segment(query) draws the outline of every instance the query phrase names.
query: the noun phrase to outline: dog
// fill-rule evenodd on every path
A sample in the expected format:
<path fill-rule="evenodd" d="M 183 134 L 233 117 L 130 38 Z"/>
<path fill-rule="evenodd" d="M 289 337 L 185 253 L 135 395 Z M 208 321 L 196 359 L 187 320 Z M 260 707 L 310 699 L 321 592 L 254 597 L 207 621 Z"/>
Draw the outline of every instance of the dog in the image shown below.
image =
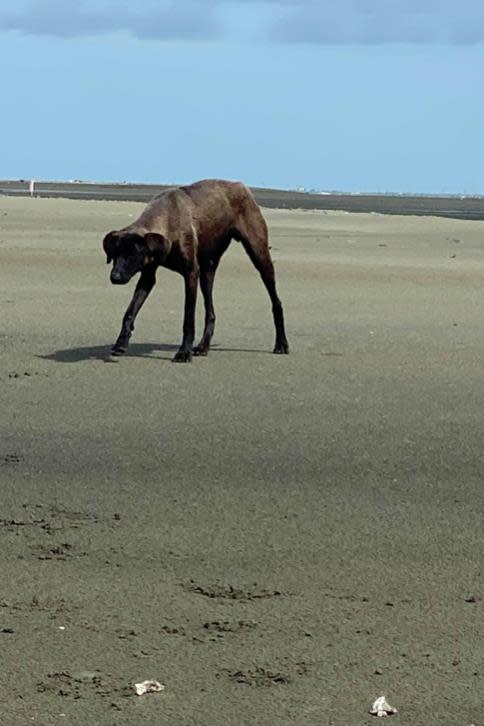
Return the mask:
<path fill-rule="evenodd" d="M 120 334 L 112 348 L 112 354 L 118 356 L 126 353 L 136 317 L 154 285 L 157 267 L 161 266 L 179 273 L 185 278 L 185 300 L 182 342 L 173 360 L 177 362 L 189 362 L 194 356 L 204 356 L 208 353 L 215 326 L 215 315 L 212 297 L 214 278 L 220 259 L 233 239 L 240 241 L 260 275 L 271 299 L 276 338 L 273 353 L 286 354 L 290 351 L 285 332 L 283 309 L 276 290 L 274 268 L 269 249 L 267 225 L 251 192 L 243 183 L 220 180 L 203 180 L 190 185 L 169 188 L 151 201 L 136 221 L 120 230 L 110 232 L 104 237 L 103 246 L 108 263 L 113 263 L 110 279 L 113 284 L 126 284 L 137 272 L 141 273 L 132 299 L 123 318 Z M 198 283 L 199 281 L 205 305 L 205 326 L 200 342 L 193 348 L 195 332 L 195 309 Z"/>

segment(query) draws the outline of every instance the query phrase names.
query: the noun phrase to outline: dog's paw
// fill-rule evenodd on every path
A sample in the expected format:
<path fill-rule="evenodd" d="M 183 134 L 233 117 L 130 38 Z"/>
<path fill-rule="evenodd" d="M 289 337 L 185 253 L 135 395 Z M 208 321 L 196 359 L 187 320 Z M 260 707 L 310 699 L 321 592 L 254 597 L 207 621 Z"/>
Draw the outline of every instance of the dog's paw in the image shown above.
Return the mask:
<path fill-rule="evenodd" d="M 276 342 L 273 352 L 275 354 L 289 354 L 289 346 L 286 340 L 283 342 Z"/>
<path fill-rule="evenodd" d="M 111 355 L 119 357 L 125 354 L 128 346 L 122 347 L 118 345 L 114 345 L 111 350 Z"/>
<path fill-rule="evenodd" d="M 203 346 L 197 345 L 193 350 L 193 355 L 198 357 L 202 356 L 206 356 L 208 355 L 209 347 L 207 346 Z"/>
<path fill-rule="evenodd" d="M 181 362 L 186 363 L 191 361 L 192 357 L 192 351 L 179 349 L 173 359 L 173 362 Z"/>

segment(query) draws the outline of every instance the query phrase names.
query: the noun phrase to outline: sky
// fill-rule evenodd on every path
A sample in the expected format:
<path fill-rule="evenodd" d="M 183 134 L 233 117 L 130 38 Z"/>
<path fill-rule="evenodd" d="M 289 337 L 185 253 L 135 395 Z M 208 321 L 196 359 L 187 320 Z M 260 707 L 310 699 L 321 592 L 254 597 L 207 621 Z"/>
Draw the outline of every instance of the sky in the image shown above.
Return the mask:
<path fill-rule="evenodd" d="M 0 178 L 184 183 L 210 177 L 240 179 L 253 186 L 369 192 L 484 194 L 484 2 L 480 0 L 301 0 L 11 0 L 2 0 L 0 7 L 0 60 L 2 69 L 3 111 L 0 117 L 1 142 Z"/>

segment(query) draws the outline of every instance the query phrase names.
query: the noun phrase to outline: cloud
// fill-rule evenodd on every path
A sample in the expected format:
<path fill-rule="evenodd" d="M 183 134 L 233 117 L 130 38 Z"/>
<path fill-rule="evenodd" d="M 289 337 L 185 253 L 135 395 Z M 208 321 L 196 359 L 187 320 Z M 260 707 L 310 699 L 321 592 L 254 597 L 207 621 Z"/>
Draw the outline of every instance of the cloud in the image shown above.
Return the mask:
<path fill-rule="evenodd" d="M 215 13 L 216 0 L 208 0 L 202 4 L 196 0 L 173 0 L 154 3 L 139 2 L 138 5 L 108 0 L 103 3 L 86 0 L 37 0 L 25 6 L 22 10 L 0 11 L 0 30 L 17 31 L 26 34 L 65 37 L 91 36 L 117 32 L 126 32 L 138 38 L 189 40 L 208 39 L 218 37 L 222 32 Z"/>
<path fill-rule="evenodd" d="M 484 42 L 484 3 L 480 0 L 461 0 L 457 9 L 454 0 L 140 0 L 136 2 L 125 0 L 3 0 L 2 7 L 9 6 L 13 9 L 0 11 L 0 30 L 10 30 L 28 34 L 67 37 L 78 37 L 123 32 L 140 39 L 177 40 L 212 40 L 227 37 L 242 40 L 258 40 L 269 39 L 276 43 L 331 44 L 437 43 L 472 44 Z"/>
<path fill-rule="evenodd" d="M 272 38 L 279 42 L 293 43 L 342 44 L 429 43 L 470 44 L 484 42 L 484 4 L 479 0 L 461 0 L 457 9 L 454 0 L 350 0 L 282 0 L 278 4 L 286 7 L 286 13 L 273 27 Z"/>

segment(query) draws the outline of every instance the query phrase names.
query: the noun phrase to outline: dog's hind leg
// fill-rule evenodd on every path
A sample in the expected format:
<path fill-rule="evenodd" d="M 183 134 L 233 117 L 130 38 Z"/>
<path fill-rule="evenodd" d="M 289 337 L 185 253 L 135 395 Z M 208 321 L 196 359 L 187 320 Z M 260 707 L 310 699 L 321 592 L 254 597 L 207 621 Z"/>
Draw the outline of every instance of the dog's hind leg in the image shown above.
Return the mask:
<path fill-rule="evenodd" d="M 117 340 L 112 348 L 112 355 L 119 356 L 124 354 L 127 350 L 130 338 L 134 328 L 134 322 L 139 311 L 146 300 L 154 285 L 156 280 L 156 274 L 155 269 L 148 268 L 143 271 L 138 282 L 132 299 L 123 318 L 121 330 Z"/>
<path fill-rule="evenodd" d="M 267 228 L 265 221 L 261 216 L 253 223 L 243 219 L 237 231 L 246 252 L 258 271 L 271 299 L 276 338 L 273 352 L 277 354 L 289 354 L 289 346 L 286 338 L 282 303 L 278 296 L 276 288 L 274 267 L 269 250 Z"/>

